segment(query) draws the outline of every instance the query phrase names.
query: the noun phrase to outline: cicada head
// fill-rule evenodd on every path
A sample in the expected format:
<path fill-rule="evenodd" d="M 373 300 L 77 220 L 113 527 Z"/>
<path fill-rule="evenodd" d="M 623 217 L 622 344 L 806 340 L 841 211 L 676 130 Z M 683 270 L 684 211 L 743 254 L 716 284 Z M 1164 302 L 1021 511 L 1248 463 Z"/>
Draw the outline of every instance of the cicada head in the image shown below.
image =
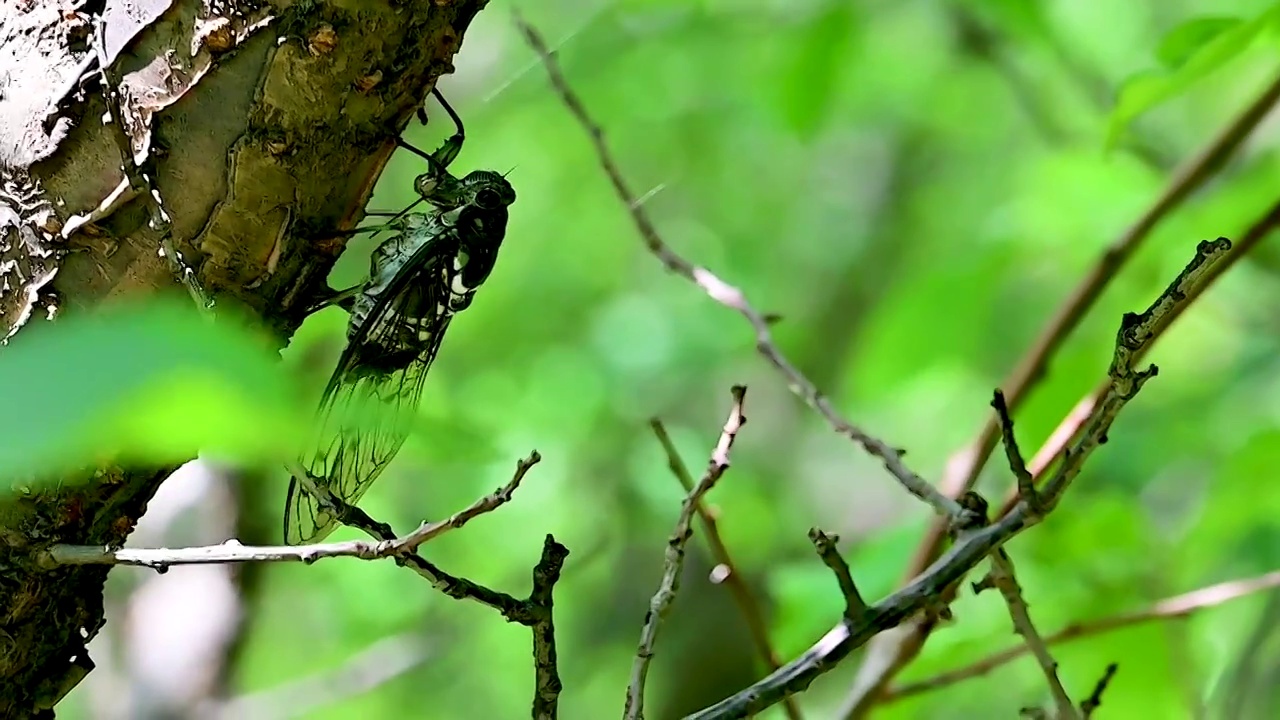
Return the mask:
<path fill-rule="evenodd" d="M 474 205 L 484 210 L 494 210 L 507 207 L 514 203 L 516 196 L 514 189 L 504 176 L 496 172 L 484 170 L 478 170 L 470 173 L 460 180 L 460 186 L 465 198 L 465 203 Z"/>

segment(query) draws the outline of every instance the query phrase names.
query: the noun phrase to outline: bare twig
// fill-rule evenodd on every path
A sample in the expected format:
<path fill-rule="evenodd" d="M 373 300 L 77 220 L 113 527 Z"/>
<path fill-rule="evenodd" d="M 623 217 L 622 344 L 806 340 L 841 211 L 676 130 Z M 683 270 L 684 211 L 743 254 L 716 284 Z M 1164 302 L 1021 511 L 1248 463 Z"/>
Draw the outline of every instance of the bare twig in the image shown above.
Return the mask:
<path fill-rule="evenodd" d="M 1073 292 L 1001 387 L 1005 389 L 1011 409 L 1016 410 L 1043 375 L 1052 356 L 1074 330 L 1111 280 L 1158 225 L 1216 173 L 1253 132 L 1280 98 L 1280 76 L 1269 85 L 1202 150 L 1174 173 L 1164 191 L 1137 221 L 1099 255 L 1097 263 Z M 844 709 L 845 717 L 861 717 L 872 707 L 888 682 L 919 652 L 932 628 L 921 626 L 910 633 L 881 639 L 873 649 L 874 662 L 864 662 L 868 670 L 860 670 Z M 1000 438 L 1000 424 L 992 417 L 971 444 L 952 455 L 941 483 L 942 492 L 953 498 L 973 486 Z M 917 549 L 905 576 L 912 578 L 937 558 L 946 540 L 947 524 L 935 520 Z M 1239 249 L 1245 250 L 1243 237 Z"/>
<path fill-rule="evenodd" d="M 1093 403 L 1075 415 L 1081 422 L 1080 433 L 1055 432 L 1053 436 L 1067 440 L 1062 449 L 1062 459 L 1052 477 L 1037 494 L 1038 503 L 1046 513 L 1055 507 L 1066 488 L 1080 472 L 1084 458 L 1107 440 L 1107 432 L 1120 409 L 1156 370 L 1154 366 L 1142 372 L 1132 368 L 1149 350 L 1159 336 L 1204 290 L 1222 271 L 1222 266 L 1238 255 L 1230 252 L 1231 243 L 1224 238 L 1199 243 L 1196 256 L 1157 300 L 1141 315 L 1128 314 L 1124 316 L 1110 370 Z M 876 662 L 862 671 L 841 712 L 841 717 L 854 718 L 863 716 L 882 693 L 885 680 L 917 653 L 932 628 L 932 623 L 920 622 L 905 633 L 879 641 L 882 645 L 871 650 Z M 1005 515 L 1026 504 L 1015 489 L 1000 514 Z M 1280 213 L 1279 205 L 1269 217 Z"/>
<path fill-rule="evenodd" d="M 780 701 L 783 697 L 802 691 L 817 677 L 835 667 L 848 654 L 878 634 L 943 603 L 956 583 L 983 559 L 1017 534 L 1041 521 L 1054 508 L 1086 460 L 1101 443 L 1120 409 L 1132 399 L 1152 370 L 1136 371 L 1131 366 L 1137 352 L 1154 338 L 1143 330 L 1161 325 L 1164 315 L 1178 311 L 1190 300 L 1187 291 L 1210 274 L 1213 265 L 1221 260 L 1231 244 L 1224 239 L 1200 244 L 1196 257 L 1143 315 L 1125 315 L 1110 370 L 1107 396 L 1087 423 L 1084 434 L 1071 445 L 1063 461 L 1040 494 L 1043 509 L 1032 508 L 1025 500 L 1020 500 L 1009 513 L 988 526 L 959 532 L 951 549 L 900 590 L 867 609 L 860 621 L 843 620 L 801 656 L 748 688 L 714 705 L 688 717 L 694 720 L 746 717 Z"/>
<path fill-rule="evenodd" d="M 1155 227 L 1213 175 L 1247 139 L 1280 99 L 1280 75 L 1204 148 L 1174 172 L 1163 192 L 1134 224 L 1101 253 L 1095 266 L 1076 288 L 1008 379 L 1002 383 L 1010 409 L 1016 410 L 1034 385 L 1043 377 L 1050 358 L 1101 296 L 1106 287 Z M 999 439 L 1000 427 L 996 419 L 990 419 L 971 446 L 958 453 L 943 482 L 943 490 L 952 497 L 972 487 Z"/>
<path fill-rule="evenodd" d="M 623 716 L 629 720 L 642 719 L 645 684 L 659 628 L 675 599 L 684 562 L 685 546 L 692 534 L 692 517 L 699 502 L 714 486 L 730 466 L 729 454 L 738 432 L 746 420 L 743 409 L 746 390 L 745 386 L 733 386 L 733 404 L 718 441 L 711 454 L 707 469 L 698 483 L 687 495 L 682 505 L 675 528 L 670 536 L 664 559 L 664 569 L 659 588 L 651 600 L 649 611 L 646 615 L 638 650 L 632 667 Z"/>
<path fill-rule="evenodd" d="M 835 575 L 845 602 L 844 618 L 856 622 L 866 613 L 868 607 L 857 587 L 848 564 L 837 550 L 838 536 L 828 534 L 817 528 L 812 528 L 809 532 L 809 538 L 822 561 Z"/>
<path fill-rule="evenodd" d="M 1019 496 L 1034 506 L 1038 505 L 1039 497 L 1034 485 L 1034 480 L 1032 475 L 1028 470 L 1024 459 L 1018 447 L 1013 425 L 1003 392 L 995 390 L 992 406 L 995 410 L 1002 433 L 1002 437 L 1009 465 L 1016 479 L 1016 490 Z"/>
<path fill-rule="evenodd" d="M 533 653 L 535 664 L 535 693 L 532 713 L 534 720 L 555 720 L 558 710 L 558 698 L 563 686 L 558 675 L 558 670 L 553 618 L 553 589 L 560 576 L 565 561 L 569 553 L 568 549 L 556 542 L 550 534 L 545 537 L 543 552 L 539 562 L 534 568 L 532 588 L 529 598 L 524 603 L 524 613 L 517 614 L 515 621 L 530 626 L 533 638 Z"/>
<path fill-rule="evenodd" d="M 706 269 L 693 264 L 677 254 L 663 241 L 646 212 L 626 183 L 603 138 L 603 132 L 587 113 L 581 101 L 569 85 L 552 53 L 536 30 L 516 12 L 516 24 L 530 45 L 541 57 L 555 91 L 589 136 L 602 166 L 620 199 L 627 208 L 647 248 L 668 270 L 694 283 L 716 302 L 741 314 L 754 330 L 757 351 L 785 378 L 791 391 L 822 416 L 837 433 L 848 437 L 883 462 L 888 471 L 912 494 L 949 519 L 961 511 L 956 503 L 906 466 L 902 459 L 902 452 L 854 425 L 840 415 L 821 392 L 785 357 L 772 339 L 768 319 L 749 304 L 741 290 L 725 282 Z"/>
<path fill-rule="evenodd" d="M 1259 125 L 1280 98 L 1280 75 L 1269 85 L 1205 147 L 1176 171 L 1162 193 L 1134 224 L 1101 253 L 1095 266 L 1075 289 L 1009 377 L 1001 385 L 1013 410 L 1018 408 L 1032 387 L 1043 377 L 1050 359 L 1096 302 L 1110 282 L 1158 224 L 1204 184 L 1220 169 Z M 867 713 L 891 678 L 919 653 L 932 627 L 923 625 L 904 635 L 884 638 L 872 650 L 865 671 L 860 669 L 841 716 L 855 719 Z M 944 494 L 953 498 L 973 487 L 1000 436 L 1000 426 L 993 418 L 986 423 L 975 441 L 952 456 L 940 486 Z M 946 540 L 947 522 L 934 520 L 906 572 L 906 578 L 915 577 L 939 556 Z M 1240 245 L 1243 252 L 1247 244 L 1242 238 Z"/>
<path fill-rule="evenodd" d="M 780 668 L 782 661 L 770 643 L 764 613 L 721 538 L 715 513 L 700 498 L 695 507 L 704 531 L 704 536 L 720 571 L 716 579 L 727 586 L 745 620 L 751 638 L 757 652 L 771 671 Z M 661 421 L 653 419 L 650 424 L 667 457 L 669 468 L 687 493 L 693 492 L 695 482 Z M 798 705 L 793 698 L 787 698 L 783 703 L 784 710 L 790 720 L 798 720 L 802 717 Z"/>
<path fill-rule="evenodd" d="M 1081 703 L 1080 710 L 1084 720 L 1089 720 L 1093 713 L 1101 704 L 1102 695 L 1110 683 L 1118 669 L 1118 663 L 1110 663 L 1105 670 L 1103 675 L 1096 684 L 1094 690 L 1088 698 Z"/>
<path fill-rule="evenodd" d="M 1219 277 L 1280 226 L 1280 199 L 1248 227 L 1239 240 L 1220 262 L 1213 263 L 1204 273 L 1202 280 L 1190 289 L 1191 295 L 1186 302 L 1171 310 L 1165 322 L 1153 331 L 1157 334 L 1136 354 L 1135 359 L 1143 358 L 1156 338 L 1166 330 L 1192 302 L 1207 290 Z M 1091 395 L 1081 399 L 1039 450 L 1031 462 L 1030 471 L 1038 478 L 1058 459 L 1074 437 L 1080 433 L 1087 419 L 1102 400 L 1106 390 L 1105 382 L 1094 390 Z M 1002 512 L 1008 510 L 1016 500 L 1012 493 L 1006 499 Z"/>
<path fill-rule="evenodd" d="M 1224 582 L 1162 600 L 1146 609 L 1087 622 L 1074 623 L 1046 637 L 1045 642 L 1050 645 L 1093 636 L 1153 621 L 1185 618 L 1200 610 L 1213 607 L 1269 589 L 1280 588 L 1280 570 L 1258 577 Z M 949 686 L 968 679 L 984 675 L 1028 653 L 1030 648 L 1020 643 L 988 656 L 967 666 L 943 673 L 929 679 L 889 690 L 883 698 L 886 703 Z"/>
<path fill-rule="evenodd" d="M 407 566 L 429 581 L 433 587 L 449 597 L 474 601 L 497 610 L 509 621 L 531 628 L 535 674 L 535 691 L 532 707 L 533 720 L 555 720 L 558 712 L 558 696 L 562 689 L 557 667 L 557 654 L 554 633 L 552 594 L 554 586 L 559 579 L 570 551 L 548 534 L 545 538 L 540 560 L 533 570 L 533 582 L 529 598 L 522 600 L 463 578 L 446 573 L 415 552 L 404 552 L 393 556 L 397 563 Z M 359 528 L 385 541 L 393 541 L 395 537 L 380 537 L 385 526 L 375 522 Z M 517 474 L 527 469 L 525 460 L 518 466 Z"/>
<path fill-rule="evenodd" d="M 1059 720 L 1074 720 L 1081 717 L 1062 684 L 1057 672 L 1058 664 L 1031 620 L 1030 613 L 1017 580 L 1011 557 L 1001 548 L 991 555 L 992 569 L 983 581 L 974 585 L 975 594 L 986 587 L 994 587 L 998 589 L 1008 608 L 1016 633 L 1022 636 L 1026 645 L 1037 659 L 1047 680 L 1057 710 L 1055 717 Z M 1014 427 L 1003 393 L 996 389 L 992 403 L 999 423 L 1009 465 L 1015 477 L 1018 496 L 1031 510 L 1043 512 L 1040 496 L 1035 487 L 1033 478 L 1017 445 Z"/>
<path fill-rule="evenodd" d="M 336 542 L 302 546 L 244 546 L 233 540 L 215 546 L 167 549 L 138 549 L 67 545 L 53 545 L 42 554 L 41 564 L 45 566 L 101 564 L 146 566 L 162 571 L 173 565 L 253 562 L 298 562 L 311 563 L 323 558 L 336 557 L 354 557 L 367 560 L 379 559 L 414 551 L 421 545 L 463 525 L 477 516 L 491 511 L 508 502 L 528 471 L 542 458 L 534 450 L 528 457 L 519 461 L 513 478 L 507 485 L 480 499 L 467 508 L 439 522 L 425 523 L 412 533 L 400 538 L 394 537 L 377 542 L 357 541 Z"/>
<path fill-rule="evenodd" d="M 1057 672 L 1058 664 L 1049 651 L 1047 645 L 1035 627 L 1016 577 L 1012 561 L 1002 547 L 992 554 L 992 570 L 983 583 L 975 584 L 974 591 L 979 592 L 983 587 L 992 586 L 999 590 L 1009 610 L 1016 633 L 1022 636 L 1025 644 L 1036 658 L 1047 680 L 1056 708 L 1055 720 L 1076 720 L 1081 716 L 1063 686 Z"/>
<path fill-rule="evenodd" d="M 1213 241 L 1203 241 L 1199 243 L 1192 261 L 1146 311 L 1140 314 L 1127 313 L 1123 317 L 1114 355 L 1109 371 L 1110 385 L 1086 425 L 1082 437 L 1066 451 L 1067 456 L 1040 493 L 1048 508 L 1055 506 L 1079 472 L 1081 464 L 1070 456 L 1079 453 L 1089 454 L 1099 445 L 1107 441 L 1107 433 L 1119 410 L 1158 371 L 1154 364 L 1145 370 L 1135 370 L 1134 366 L 1149 350 L 1155 340 L 1203 290 L 1216 274 L 1215 266 L 1225 259 L 1232 245 L 1225 237 Z"/>

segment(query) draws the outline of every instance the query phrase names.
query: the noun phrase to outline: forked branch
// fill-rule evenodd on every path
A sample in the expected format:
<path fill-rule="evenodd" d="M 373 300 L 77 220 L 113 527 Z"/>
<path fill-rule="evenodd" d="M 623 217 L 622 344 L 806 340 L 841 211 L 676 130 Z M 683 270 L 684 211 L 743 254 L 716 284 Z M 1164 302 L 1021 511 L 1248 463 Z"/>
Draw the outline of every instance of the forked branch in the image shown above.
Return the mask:
<path fill-rule="evenodd" d="M 627 209 L 646 247 L 670 271 L 692 282 L 716 302 L 741 314 L 749 323 L 755 334 L 757 351 L 784 377 L 790 390 L 820 415 L 834 431 L 851 439 L 881 461 L 893 477 L 911 494 L 930 505 L 938 513 L 949 518 L 957 517 L 962 511 L 955 501 L 942 494 L 903 462 L 902 452 L 843 418 L 810 380 L 785 357 L 772 338 L 768 318 L 750 304 L 741 290 L 725 282 L 707 269 L 693 264 L 673 251 L 662 239 L 643 206 L 629 188 L 603 137 L 603 132 L 586 111 L 585 107 L 564 76 L 552 52 L 537 31 L 516 12 L 517 25 L 529 44 L 541 58 L 554 90 L 591 139 L 600 164 L 608 176 L 619 198 Z"/>

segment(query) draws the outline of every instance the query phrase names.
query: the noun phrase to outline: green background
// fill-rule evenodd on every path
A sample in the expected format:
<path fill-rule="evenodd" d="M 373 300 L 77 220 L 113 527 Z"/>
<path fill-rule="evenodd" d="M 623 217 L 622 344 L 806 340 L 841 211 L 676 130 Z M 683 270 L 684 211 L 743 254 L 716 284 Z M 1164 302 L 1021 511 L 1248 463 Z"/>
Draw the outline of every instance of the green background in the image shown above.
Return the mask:
<path fill-rule="evenodd" d="M 586 7 L 574 1 L 524 3 L 611 144 L 620 166 L 673 249 L 745 291 L 758 310 L 780 314 L 776 342 L 853 422 L 909 452 L 909 464 L 932 481 L 988 417 L 990 395 L 1102 251 L 1155 199 L 1169 176 L 1268 84 L 1280 65 L 1280 31 L 1270 2 L 1248 1 L 695 2 L 623 0 Z M 645 249 L 589 145 L 513 27 L 506 4 L 496 2 L 474 21 L 443 90 L 467 122 L 467 143 L 454 168 L 509 170 L 518 195 L 498 266 L 469 310 L 454 322 L 424 391 L 422 427 L 361 505 L 399 529 L 458 510 L 508 480 L 516 460 L 535 448 L 544 456 L 512 503 L 427 547 L 425 555 L 454 573 L 523 596 L 546 532 L 572 549 L 556 603 L 564 718 L 617 717 L 632 658 L 682 493 L 646 423 L 663 418 L 695 474 L 703 467 L 729 407 L 729 385 L 748 384 L 747 417 L 729 473 L 712 495 L 725 541 L 769 612 L 771 636 L 780 655 L 794 658 L 839 619 L 837 587 L 805 539 L 811 525 L 837 533 L 865 597 L 881 598 L 898 584 L 929 514 L 872 460 L 810 413 L 757 354 L 748 325 L 663 268 Z M 1279 253 L 1266 243 L 1196 304 L 1153 352 L 1162 372 L 1127 410 L 1053 518 L 1009 545 L 1034 616 L 1042 630 L 1144 607 L 1164 596 L 1280 568 L 1280 386 L 1276 370 Z M 392 562 L 333 561 L 255 568 L 244 592 L 251 621 L 233 668 L 236 692 L 256 692 L 333 670 L 380 639 L 407 634 L 425 644 L 427 659 L 401 675 L 305 717 L 527 718 L 533 686 L 529 633 L 480 606 L 447 599 Z M 1199 239 L 1238 235 L 1276 201 L 1280 177 L 1274 121 L 1266 122 L 1217 179 L 1160 225 L 1052 362 L 1047 378 L 1016 416 L 1022 447 L 1031 453 L 1104 374 L 1121 312 L 1142 310 L 1190 258 Z M 1215 718 L 1228 692 L 1264 718 L 1280 656 L 1258 651 L 1258 684 L 1240 686 L 1233 666 L 1249 643 L 1276 644 L 1258 625 L 1267 598 L 1258 595 L 1178 623 L 1150 624 L 1062 646 L 1056 654 L 1072 697 L 1084 698 L 1109 661 L 1121 665 L 1098 717 L 1185 718 L 1202 701 Z M 334 308 L 310 318 L 276 366 L 239 331 L 212 342 L 227 359 L 201 357 L 207 436 L 170 438 L 175 454 L 194 443 L 266 468 L 296 422 L 340 353 L 345 314 Z M 747 685 L 762 672 L 728 592 L 706 580 L 713 563 L 695 535 L 682 593 L 659 641 L 648 697 L 650 718 L 678 717 Z M 885 707 L 883 718 L 1009 717 L 1048 698 L 1043 679 L 1029 657 L 977 679 Z M 902 680 L 922 679 L 1016 642 L 999 596 L 965 594 Z M 242 539 L 276 543 L 285 476 L 273 470 L 242 490 Z M 395 210 L 409 203 L 420 159 L 399 152 L 383 177 L 370 209 Z M 809 718 L 833 717 L 859 663 L 856 654 L 799 699 Z M 136 397 L 103 410 L 177 427 L 159 391 L 144 384 Z M 353 240 L 330 281 L 340 287 L 361 278 L 373 240 Z M 431 149 L 449 130 L 435 105 L 430 127 L 411 126 L 407 140 Z M 158 309 L 117 319 L 142 335 L 175 319 Z M 1010 482 L 1002 462 L 992 461 L 979 489 L 998 497 Z M 58 710 L 89 718 L 90 691 L 81 687 Z M 69 323 L 62 340 L 99 348 L 91 333 Z M 126 593 L 139 569 L 114 570 L 110 591 Z"/>

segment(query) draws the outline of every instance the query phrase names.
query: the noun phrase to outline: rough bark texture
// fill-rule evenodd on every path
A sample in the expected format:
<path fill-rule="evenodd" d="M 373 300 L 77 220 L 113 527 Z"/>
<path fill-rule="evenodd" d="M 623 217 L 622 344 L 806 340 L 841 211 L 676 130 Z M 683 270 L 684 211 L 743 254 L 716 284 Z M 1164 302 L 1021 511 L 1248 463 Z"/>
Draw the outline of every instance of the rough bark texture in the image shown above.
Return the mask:
<path fill-rule="evenodd" d="M 0 335 L 20 343 L 23 327 L 99 306 L 110 299 L 174 286 L 174 276 L 158 252 L 161 237 L 147 226 L 148 204 L 130 191 L 121 169 L 117 129 L 107 124 L 97 58 L 105 54 L 113 78 L 120 78 L 126 129 L 138 159 L 147 164 L 172 220 L 173 239 L 222 306 L 240 305 L 254 312 L 285 341 L 302 320 L 302 310 L 319 291 L 344 242 L 318 239 L 326 231 L 354 226 L 398 136 L 439 76 L 450 71 L 464 30 L 486 0 L 348 0 L 256 3 L 210 0 L 97 0 L 72 11 L 59 0 L 11 0 L 0 4 Z M 102 607 L 104 568 L 39 569 L 30 561 L 34 551 L 54 542 L 120 545 L 170 468 L 107 467 L 32 485 L 31 493 L 0 499 L 0 718 L 42 717 L 91 667 L 83 646 L 104 623 Z"/>

